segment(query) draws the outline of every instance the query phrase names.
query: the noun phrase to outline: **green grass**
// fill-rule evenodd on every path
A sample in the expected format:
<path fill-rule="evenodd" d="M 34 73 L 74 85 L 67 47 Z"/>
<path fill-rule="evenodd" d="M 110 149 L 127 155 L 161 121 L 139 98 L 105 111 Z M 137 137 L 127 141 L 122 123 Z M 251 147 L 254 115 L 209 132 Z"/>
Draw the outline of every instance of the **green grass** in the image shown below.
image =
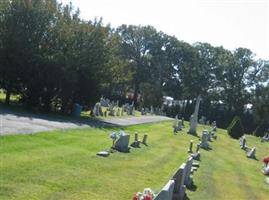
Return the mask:
<path fill-rule="evenodd" d="M 180 165 L 186 160 L 188 146 L 191 139 L 196 143 L 198 139 L 186 134 L 172 135 L 172 122 L 163 122 L 161 123 L 132 126 L 125 129 L 131 136 L 131 142 L 134 138 L 134 132 L 138 131 L 141 138 L 144 133 L 149 134 L 148 141 L 150 146 L 137 149 L 131 149 L 131 153 L 115 153 L 106 158 L 96 156 L 96 152 L 109 148 L 112 142 L 109 136 L 111 129 L 93 129 L 95 128 L 48 132 L 31 135 L 0 136 L 0 199 L 57 199 L 74 200 L 78 199 L 101 200 L 128 200 L 138 191 L 142 191 L 145 187 L 149 187 L 156 191 L 160 190 Z M 212 151 L 201 150 L 201 161 L 199 170 L 194 174 L 194 181 L 197 187 L 197 191 L 188 191 L 189 199 L 267 199 L 269 188 L 264 183 L 264 176 L 260 173 L 261 161 L 247 159 L 244 153 L 239 147 L 238 141 L 230 139 L 224 130 L 218 129 L 218 140 L 212 143 Z M 249 146 L 256 146 L 258 160 L 269 153 L 268 143 L 260 143 L 258 139 L 250 136 L 247 139 Z M 199 132 L 204 128 L 200 127 Z"/>

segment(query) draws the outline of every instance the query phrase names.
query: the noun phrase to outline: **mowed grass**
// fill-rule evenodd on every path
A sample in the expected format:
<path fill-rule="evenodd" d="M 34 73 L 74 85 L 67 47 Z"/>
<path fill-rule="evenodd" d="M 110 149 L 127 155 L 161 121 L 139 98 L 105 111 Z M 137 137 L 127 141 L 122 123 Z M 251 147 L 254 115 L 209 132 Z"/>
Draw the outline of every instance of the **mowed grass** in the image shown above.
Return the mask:
<path fill-rule="evenodd" d="M 131 153 L 115 153 L 106 158 L 96 156 L 97 151 L 109 149 L 112 142 L 109 135 L 113 129 L 98 129 L 94 128 L 47 132 L 31 135 L 0 136 L 0 199 L 63 199 L 116 200 L 127 200 L 132 198 L 133 194 L 147 187 L 151 188 L 157 192 L 161 189 L 182 163 L 186 161 L 188 146 L 191 139 L 197 144 L 198 138 L 185 134 L 188 129 L 186 127 L 183 134 L 172 135 L 172 122 L 163 122 L 161 123 L 140 125 L 128 127 L 124 130 L 131 134 L 131 142 L 134 138 L 134 132 L 138 131 L 141 138 L 144 133 L 148 134 L 149 147 L 143 146 L 136 149 L 131 149 Z M 229 139 L 224 130 L 218 129 L 218 140 L 212 143 L 212 151 L 201 150 L 201 161 L 199 170 L 194 175 L 194 182 L 197 187 L 196 191 L 187 191 L 189 199 L 268 199 L 269 189 L 264 182 L 264 176 L 260 173 L 261 161 L 247 159 L 244 153 L 239 147 L 238 141 Z M 248 137 L 248 146 L 257 146 L 257 154 L 258 160 L 269 153 L 268 143 L 260 143 L 258 139 L 253 137 Z M 205 127 L 198 127 L 200 132 Z"/>

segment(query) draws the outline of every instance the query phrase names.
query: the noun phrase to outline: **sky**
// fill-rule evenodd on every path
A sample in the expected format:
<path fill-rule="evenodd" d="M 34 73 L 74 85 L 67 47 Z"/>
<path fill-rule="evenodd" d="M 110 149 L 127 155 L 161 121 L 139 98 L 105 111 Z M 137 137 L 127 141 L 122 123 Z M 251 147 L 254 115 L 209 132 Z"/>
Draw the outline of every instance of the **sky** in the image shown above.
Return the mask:
<path fill-rule="evenodd" d="M 92 20 L 96 17 L 98 18 L 102 17 L 104 24 L 111 24 L 112 27 L 116 27 L 122 24 L 143 25 L 149 25 L 154 26 L 157 30 L 176 37 L 191 44 L 198 42 L 207 42 L 214 46 L 222 46 L 227 49 L 234 50 L 239 47 L 249 48 L 259 58 L 269 60 L 269 0 L 60 0 L 65 4 L 71 1 L 74 6 L 80 9 L 80 17 L 86 20 Z"/>

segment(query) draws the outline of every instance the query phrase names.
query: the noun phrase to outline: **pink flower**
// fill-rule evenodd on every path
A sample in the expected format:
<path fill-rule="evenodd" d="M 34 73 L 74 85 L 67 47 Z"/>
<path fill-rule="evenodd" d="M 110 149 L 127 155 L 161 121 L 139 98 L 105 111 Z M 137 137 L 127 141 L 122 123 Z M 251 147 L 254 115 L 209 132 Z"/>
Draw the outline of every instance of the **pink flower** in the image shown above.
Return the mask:
<path fill-rule="evenodd" d="M 147 194 L 143 196 L 144 200 L 153 200 L 151 195 Z"/>

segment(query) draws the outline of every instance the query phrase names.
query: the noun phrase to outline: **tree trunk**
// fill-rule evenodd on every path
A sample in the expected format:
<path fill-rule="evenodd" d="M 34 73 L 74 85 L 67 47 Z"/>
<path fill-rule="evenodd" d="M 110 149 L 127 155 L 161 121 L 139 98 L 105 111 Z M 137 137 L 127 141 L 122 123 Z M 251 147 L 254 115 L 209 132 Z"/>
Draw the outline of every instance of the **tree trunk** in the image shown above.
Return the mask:
<path fill-rule="evenodd" d="M 11 94 L 9 89 L 8 91 L 7 89 L 6 94 L 5 102 L 8 106 L 10 103 L 10 98 Z"/>
<path fill-rule="evenodd" d="M 137 107 L 138 103 L 137 104 L 138 96 L 139 84 L 137 83 L 135 83 L 134 94 L 133 98 L 135 107 Z"/>

